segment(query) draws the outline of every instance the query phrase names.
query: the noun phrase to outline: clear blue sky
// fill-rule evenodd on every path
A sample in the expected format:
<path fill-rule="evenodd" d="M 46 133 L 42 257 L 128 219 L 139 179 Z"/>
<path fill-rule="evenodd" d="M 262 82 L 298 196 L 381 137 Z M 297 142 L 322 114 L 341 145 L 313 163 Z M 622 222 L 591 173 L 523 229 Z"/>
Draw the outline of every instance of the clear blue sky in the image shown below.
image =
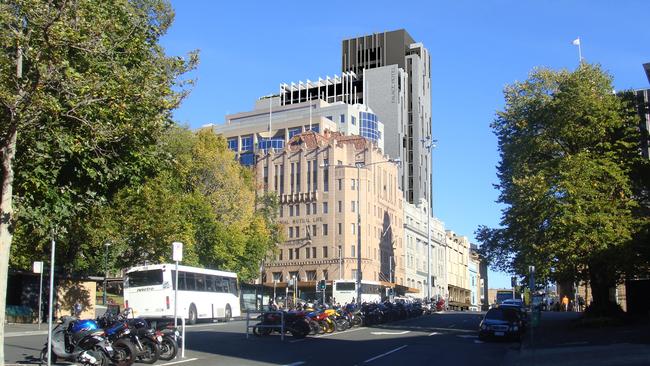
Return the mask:
<path fill-rule="evenodd" d="M 198 80 L 195 88 L 174 117 L 180 122 L 194 128 L 209 123 L 222 123 L 225 114 L 249 110 L 257 97 L 277 92 L 280 83 L 310 79 L 340 73 L 340 44 L 342 39 L 374 32 L 405 28 L 415 40 L 423 43 L 431 52 L 433 135 L 440 141 L 434 153 L 434 213 L 445 222 L 447 228 L 468 237 L 475 243 L 474 232 L 479 225 L 498 226 L 501 207 L 495 203 L 498 193 L 492 186 L 497 180 L 495 167 L 498 161 L 496 140 L 489 127 L 496 111 L 503 107 L 502 89 L 506 84 L 525 79 L 530 70 L 537 66 L 574 69 L 578 62 L 577 48 L 570 43 L 577 37 L 581 37 L 583 56 L 587 61 L 600 63 L 614 76 L 616 89 L 649 87 L 641 64 L 650 60 L 650 4 L 647 0 L 629 1 L 594 0 L 567 1 L 468 1 L 312 1 L 199 1 L 177 0 L 171 2 L 176 12 L 176 21 L 162 42 L 169 54 L 180 55 L 199 48 L 201 63 L 192 76 Z M 490 273 L 490 287 L 509 287 L 509 275 Z"/>

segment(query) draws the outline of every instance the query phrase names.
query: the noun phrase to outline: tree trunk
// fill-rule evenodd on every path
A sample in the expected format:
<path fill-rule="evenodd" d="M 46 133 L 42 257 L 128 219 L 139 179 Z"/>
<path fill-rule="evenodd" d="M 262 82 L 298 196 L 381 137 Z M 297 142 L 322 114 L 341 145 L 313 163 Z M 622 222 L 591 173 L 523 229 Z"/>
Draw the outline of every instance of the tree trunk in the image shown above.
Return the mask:
<path fill-rule="evenodd" d="M 5 319 L 6 299 L 8 276 L 8 265 L 13 233 L 13 205 L 12 201 L 13 191 L 13 161 L 16 150 L 17 131 L 16 127 L 13 123 L 6 143 L 0 150 L 1 165 L 0 170 L 1 187 L 0 200 L 0 366 L 4 366 L 4 329 Z"/>
<path fill-rule="evenodd" d="M 614 302 L 610 300 L 609 292 L 612 287 L 616 286 L 616 279 L 608 269 L 606 264 L 601 264 L 599 265 L 590 265 L 589 280 L 590 286 L 592 290 L 592 295 L 593 301 L 588 312 L 591 316 L 609 316 L 616 315 L 621 312 L 620 307 Z"/>

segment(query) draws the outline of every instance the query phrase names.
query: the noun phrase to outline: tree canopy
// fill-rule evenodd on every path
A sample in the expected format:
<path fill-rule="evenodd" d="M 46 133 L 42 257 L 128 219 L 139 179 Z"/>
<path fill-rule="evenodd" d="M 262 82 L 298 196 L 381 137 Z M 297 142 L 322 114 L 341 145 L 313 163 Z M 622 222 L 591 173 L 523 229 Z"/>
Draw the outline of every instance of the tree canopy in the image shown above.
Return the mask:
<path fill-rule="evenodd" d="M 574 71 L 534 70 L 526 81 L 513 84 L 505 88 L 505 109 L 499 112 L 491 126 L 498 139 L 501 158 L 498 168 L 499 203 L 505 203 L 500 228 L 480 227 L 476 235 L 482 243 L 482 253 L 494 267 L 527 276 L 528 265 L 534 265 L 541 279 L 568 280 L 590 280 L 595 303 L 608 302 L 608 288 L 616 284 L 633 254 L 634 240 L 644 219 L 638 215 L 639 204 L 632 179 L 633 172 L 643 165 L 639 151 L 638 121 L 630 105 L 613 92 L 612 78 L 598 66 L 583 63 Z"/>

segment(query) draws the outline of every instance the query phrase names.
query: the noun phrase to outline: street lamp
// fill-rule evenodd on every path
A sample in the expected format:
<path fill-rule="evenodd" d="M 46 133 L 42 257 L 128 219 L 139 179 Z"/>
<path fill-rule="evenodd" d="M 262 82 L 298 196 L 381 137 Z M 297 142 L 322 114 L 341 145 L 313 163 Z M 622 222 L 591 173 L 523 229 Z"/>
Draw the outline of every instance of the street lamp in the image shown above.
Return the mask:
<path fill-rule="evenodd" d="M 104 264 L 105 274 L 103 284 L 103 305 L 106 305 L 107 301 L 107 287 L 108 267 L 108 254 L 109 248 L 112 244 L 109 242 L 104 243 L 105 249 L 105 259 Z"/>
<path fill-rule="evenodd" d="M 427 282 L 427 301 L 430 301 L 432 288 L 431 282 L 431 229 L 430 225 L 431 216 L 432 200 L 431 193 L 432 181 L 430 181 L 427 187 L 428 195 L 428 206 L 426 211 L 427 213 Z M 435 143 L 438 141 L 436 139 L 432 139 L 430 135 L 425 139 L 421 139 L 421 143 L 425 149 L 429 150 L 429 155 L 431 158 L 431 151 L 436 147 Z M 432 172 L 431 162 L 429 168 Z M 429 175 L 432 177 L 432 174 Z"/>
<path fill-rule="evenodd" d="M 360 191 L 361 191 L 360 184 L 360 172 L 361 168 L 366 168 L 370 166 L 386 163 L 393 163 L 400 164 L 401 160 L 398 158 L 394 159 L 390 159 L 385 161 L 380 161 L 367 164 L 363 162 L 356 162 L 355 165 L 345 165 L 341 164 L 334 167 L 339 168 L 357 168 L 357 182 L 356 186 L 357 194 L 357 233 L 356 231 L 357 239 L 357 267 L 355 283 L 356 290 L 357 304 L 361 304 L 361 278 L 362 274 L 361 265 L 361 212 Z M 321 167 L 326 168 L 330 165 L 328 164 L 322 164 Z"/>

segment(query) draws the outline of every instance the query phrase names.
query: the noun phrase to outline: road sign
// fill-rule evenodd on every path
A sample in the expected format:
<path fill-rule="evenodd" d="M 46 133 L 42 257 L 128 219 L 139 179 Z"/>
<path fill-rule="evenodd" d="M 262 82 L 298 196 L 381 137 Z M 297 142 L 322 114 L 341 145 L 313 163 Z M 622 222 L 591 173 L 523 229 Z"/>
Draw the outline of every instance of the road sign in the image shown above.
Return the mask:
<path fill-rule="evenodd" d="M 183 255 L 183 243 L 181 242 L 174 242 L 172 243 L 173 247 L 173 260 L 176 261 L 182 261 Z"/>
<path fill-rule="evenodd" d="M 33 262 L 33 273 L 42 273 L 43 267 L 43 262 L 41 261 L 35 261 L 37 262 Z"/>

